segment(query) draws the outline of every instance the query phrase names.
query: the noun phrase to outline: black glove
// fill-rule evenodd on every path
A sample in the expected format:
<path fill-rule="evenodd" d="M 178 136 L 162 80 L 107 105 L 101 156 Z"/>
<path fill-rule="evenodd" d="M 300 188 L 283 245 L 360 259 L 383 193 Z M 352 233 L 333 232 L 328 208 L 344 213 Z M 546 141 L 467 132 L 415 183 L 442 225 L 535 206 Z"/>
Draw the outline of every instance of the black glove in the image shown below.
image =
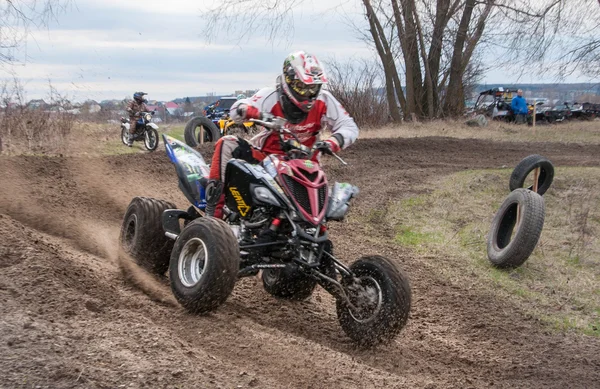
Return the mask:
<path fill-rule="evenodd" d="M 240 159 L 247 161 L 247 162 L 255 164 L 260 162 L 254 158 L 252 152 L 252 147 L 245 139 L 238 137 L 238 147 L 235 148 L 232 153 L 233 158 Z"/>
<path fill-rule="evenodd" d="M 333 155 L 333 152 L 330 143 L 325 141 L 320 141 L 315 143 L 314 147 L 322 153 L 324 154 Z"/>

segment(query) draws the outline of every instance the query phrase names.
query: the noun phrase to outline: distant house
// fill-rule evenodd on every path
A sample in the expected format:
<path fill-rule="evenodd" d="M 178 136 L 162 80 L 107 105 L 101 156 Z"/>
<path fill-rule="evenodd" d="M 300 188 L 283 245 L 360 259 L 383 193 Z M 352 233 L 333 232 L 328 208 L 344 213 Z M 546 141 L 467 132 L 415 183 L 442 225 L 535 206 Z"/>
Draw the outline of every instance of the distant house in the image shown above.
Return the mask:
<path fill-rule="evenodd" d="M 165 108 L 170 115 L 175 115 L 176 113 L 177 112 L 174 112 L 180 108 L 179 105 L 173 102 L 168 102 L 164 104 L 164 106 Z"/>
<path fill-rule="evenodd" d="M 33 99 L 35 100 L 31 100 L 27 103 L 27 107 L 31 109 L 45 109 L 49 106 L 48 105 L 43 99 Z"/>

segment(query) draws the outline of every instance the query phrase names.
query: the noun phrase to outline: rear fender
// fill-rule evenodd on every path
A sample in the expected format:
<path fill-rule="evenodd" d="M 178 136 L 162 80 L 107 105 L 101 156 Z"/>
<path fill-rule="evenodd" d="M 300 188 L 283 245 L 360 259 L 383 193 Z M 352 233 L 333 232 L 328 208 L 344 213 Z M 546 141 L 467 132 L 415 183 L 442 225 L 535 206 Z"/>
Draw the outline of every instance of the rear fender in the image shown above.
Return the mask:
<path fill-rule="evenodd" d="M 201 183 L 206 181 L 209 175 L 210 169 L 199 152 L 193 149 L 187 145 L 163 133 L 163 138 L 167 155 L 176 168 L 177 174 L 179 178 L 179 186 L 186 197 L 192 204 L 202 210 L 206 208 L 205 188 Z"/>

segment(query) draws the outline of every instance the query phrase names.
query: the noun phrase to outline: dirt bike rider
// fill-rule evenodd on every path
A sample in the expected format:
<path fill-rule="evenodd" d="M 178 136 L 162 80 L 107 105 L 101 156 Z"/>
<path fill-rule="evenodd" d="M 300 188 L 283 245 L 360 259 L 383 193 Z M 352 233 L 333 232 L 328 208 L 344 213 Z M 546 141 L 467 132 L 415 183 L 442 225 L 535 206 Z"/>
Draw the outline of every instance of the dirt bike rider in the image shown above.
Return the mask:
<path fill-rule="evenodd" d="M 263 88 L 250 98 L 238 100 L 231 106 L 230 117 L 238 123 L 251 119 L 264 119 L 272 116 L 285 118 L 287 122 L 286 127 L 298 137 L 301 143 L 308 147 L 316 146 L 322 153 L 336 152 L 351 145 L 358 137 L 359 129 L 352 118 L 330 92 L 321 89 L 328 82 L 323 68 L 316 57 L 303 51 L 291 53 L 284 61 L 282 74 L 277 78 L 276 87 Z M 207 215 L 222 218 L 222 210 L 224 203 L 223 184 L 227 162 L 233 158 L 242 159 L 252 163 L 258 163 L 270 154 L 283 154 L 277 133 L 266 128 L 250 140 L 251 144 L 241 138 L 234 136 L 225 136 L 217 141 L 211 165 L 208 183 L 206 187 Z M 330 128 L 332 136 L 323 142 L 318 139 L 320 132 L 326 126 Z"/>
<path fill-rule="evenodd" d="M 143 97 L 148 93 L 140 92 L 135 92 L 133 95 L 133 100 L 128 103 L 126 110 L 129 114 L 130 126 L 129 131 L 128 146 L 132 148 L 133 140 L 136 128 L 136 123 L 141 112 L 148 111 L 146 104 L 147 100 Z"/>

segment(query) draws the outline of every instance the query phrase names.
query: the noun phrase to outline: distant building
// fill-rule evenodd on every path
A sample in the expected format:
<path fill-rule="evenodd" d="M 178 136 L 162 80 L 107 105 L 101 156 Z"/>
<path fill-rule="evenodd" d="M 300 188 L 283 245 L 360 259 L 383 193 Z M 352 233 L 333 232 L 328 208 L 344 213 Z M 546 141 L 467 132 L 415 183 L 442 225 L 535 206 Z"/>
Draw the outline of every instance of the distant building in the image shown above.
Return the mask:
<path fill-rule="evenodd" d="M 33 99 L 35 100 L 31 100 L 27 103 L 27 107 L 31 109 L 47 109 L 48 105 L 43 99 Z"/>

